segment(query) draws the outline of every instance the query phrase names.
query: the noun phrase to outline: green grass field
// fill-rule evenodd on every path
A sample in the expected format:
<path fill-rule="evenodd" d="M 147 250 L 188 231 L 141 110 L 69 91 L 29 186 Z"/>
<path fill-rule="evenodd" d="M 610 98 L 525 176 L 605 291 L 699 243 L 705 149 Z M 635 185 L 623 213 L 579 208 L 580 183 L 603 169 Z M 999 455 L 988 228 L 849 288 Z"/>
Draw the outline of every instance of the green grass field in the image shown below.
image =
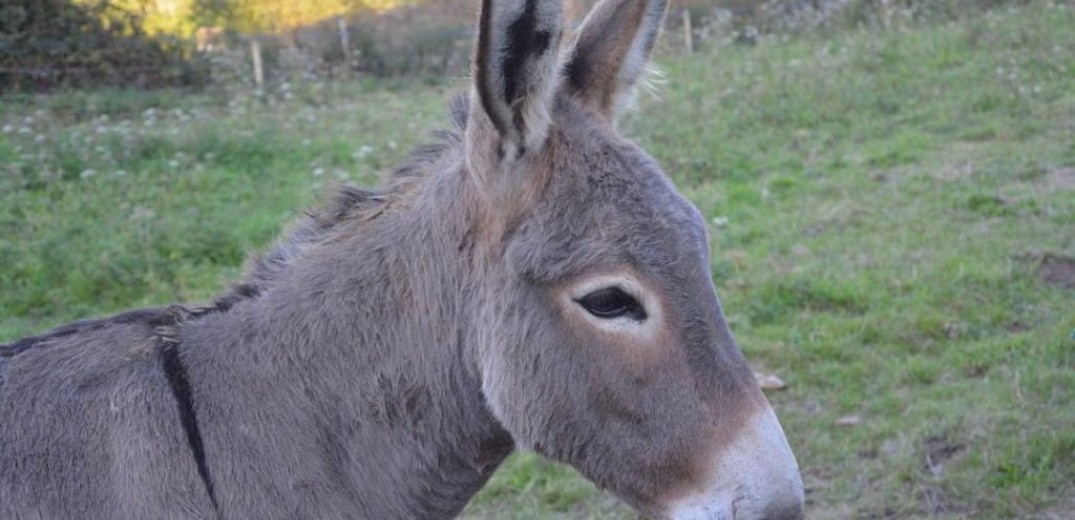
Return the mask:
<path fill-rule="evenodd" d="M 811 518 L 1075 518 L 1075 8 L 1039 6 L 972 16 L 941 25 L 785 39 L 660 60 L 669 78 L 657 99 L 645 98 L 622 126 L 659 160 L 684 193 L 712 220 L 712 269 L 734 332 L 757 371 L 778 374 L 789 387 L 769 394 L 802 466 Z M 184 95 L 176 92 L 95 92 L 0 100 L 0 341 L 15 339 L 75 319 L 166 302 L 207 301 L 237 276 L 247 253 L 265 247 L 286 223 L 336 182 L 372 184 L 433 128 L 446 125 L 447 100 L 461 83 L 378 82 L 295 85 L 259 96 Z M 464 514 L 468 518 L 630 518 L 632 514 L 567 468 L 524 454 L 512 458 Z M 859 420 L 848 427 L 836 423 L 850 415 Z"/>

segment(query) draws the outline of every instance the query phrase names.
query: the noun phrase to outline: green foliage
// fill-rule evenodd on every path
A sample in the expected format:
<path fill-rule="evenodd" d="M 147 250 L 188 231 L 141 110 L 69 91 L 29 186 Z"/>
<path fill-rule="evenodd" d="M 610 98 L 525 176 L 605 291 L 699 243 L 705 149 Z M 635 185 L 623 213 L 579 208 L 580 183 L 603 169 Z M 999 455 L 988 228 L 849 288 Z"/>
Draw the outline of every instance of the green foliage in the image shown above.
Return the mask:
<path fill-rule="evenodd" d="M 204 23 L 223 27 L 245 33 L 272 32 L 290 31 L 302 26 L 340 15 L 364 6 L 361 1 L 347 0 L 309 0 L 295 1 L 273 0 L 195 0 L 195 10 Z"/>
<path fill-rule="evenodd" d="M 218 26 L 245 33 L 261 33 L 288 32 L 344 15 L 367 11 L 381 12 L 400 7 L 410 3 L 404 0 L 192 0 L 194 16 L 202 25 Z"/>
<path fill-rule="evenodd" d="M 194 6 L 195 0 L 168 0 L 164 2 L 143 0 L 69 0 L 77 4 L 91 6 L 107 6 L 107 11 L 103 21 L 107 24 L 113 22 L 115 16 L 110 13 L 117 13 L 122 17 L 129 17 L 131 13 L 136 13 L 138 30 L 150 36 L 157 36 L 164 35 L 182 38 L 191 38 L 197 26 L 194 17 Z"/>
<path fill-rule="evenodd" d="M 143 16 L 116 3 L 103 1 L 73 3 L 69 0 L 0 0 L 0 91 L 18 90 L 37 91 L 59 87 L 76 87 L 100 85 L 157 86 L 196 82 L 197 72 L 186 60 L 186 48 L 183 42 L 169 37 L 151 38 L 145 33 Z"/>

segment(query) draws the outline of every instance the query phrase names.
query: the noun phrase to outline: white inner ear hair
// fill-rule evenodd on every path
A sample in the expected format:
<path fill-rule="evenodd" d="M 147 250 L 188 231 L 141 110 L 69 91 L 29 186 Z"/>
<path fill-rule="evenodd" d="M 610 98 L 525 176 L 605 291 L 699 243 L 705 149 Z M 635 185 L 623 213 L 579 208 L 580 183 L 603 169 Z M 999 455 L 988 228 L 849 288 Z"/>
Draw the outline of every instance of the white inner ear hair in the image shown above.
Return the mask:
<path fill-rule="evenodd" d="M 648 62 L 643 67 L 634 85 L 622 85 L 615 101 L 615 113 L 621 114 L 635 110 L 637 106 L 638 92 L 643 91 L 653 99 L 659 101 L 661 100 L 660 92 L 662 88 L 668 82 L 666 74 L 659 66 L 652 62 Z"/>

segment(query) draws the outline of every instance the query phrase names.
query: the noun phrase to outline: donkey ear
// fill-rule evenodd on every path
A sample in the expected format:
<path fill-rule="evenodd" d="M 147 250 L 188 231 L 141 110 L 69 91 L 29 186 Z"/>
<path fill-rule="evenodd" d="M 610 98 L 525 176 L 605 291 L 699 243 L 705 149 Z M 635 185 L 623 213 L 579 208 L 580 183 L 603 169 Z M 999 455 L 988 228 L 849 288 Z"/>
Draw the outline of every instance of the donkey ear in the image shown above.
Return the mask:
<path fill-rule="evenodd" d="M 663 23 L 668 4 L 668 0 L 602 0 L 585 19 L 566 67 L 567 90 L 586 103 L 612 119 L 629 104 L 635 87 L 644 73 Z"/>
<path fill-rule="evenodd" d="M 516 160 L 543 148 L 551 121 L 550 112 L 554 95 L 559 86 L 558 54 L 562 31 L 563 0 L 483 0 L 474 69 L 474 85 L 466 138 L 468 160 L 480 183 L 502 182 L 490 176 L 502 176 L 507 166 Z"/>

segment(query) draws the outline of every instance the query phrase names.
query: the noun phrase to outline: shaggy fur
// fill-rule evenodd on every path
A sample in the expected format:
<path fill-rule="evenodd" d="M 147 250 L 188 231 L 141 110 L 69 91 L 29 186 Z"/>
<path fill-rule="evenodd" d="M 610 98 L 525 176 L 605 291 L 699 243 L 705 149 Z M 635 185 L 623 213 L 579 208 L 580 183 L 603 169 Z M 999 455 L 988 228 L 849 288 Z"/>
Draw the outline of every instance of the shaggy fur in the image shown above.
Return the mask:
<path fill-rule="evenodd" d="M 476 59 L 475 90 L 452 108 L 455 129 L 420 151 L 378 191 L 343 188 L 331 203 L 295 223 L 231 290 L 209 306 L 148 309 L 70 325 L 0 347 L 0 519 L 117 518 L 385 519 L 449 518 L 457 514 L 516 446 L 567 463 L 647 514 L 662 515 L 672 499 L 706 486 L 713 479 L 707 465 L 765 402 L 725 323 L 712 285 L 704 221 L 642 150 L 615 133 L 610 103 L 592 101 L 625 95 L 653 44 L 665 2 L 652 0 L 642 9 L 626 8 L 633 0 L 605 0 L 585 32 L 621 31 L 629 43 L 571 49 L 575 76 L 584 67 L 607 71 L 610 84 L 561 86 L 558 61 L 562 6 L 555 0 L 485 0 Z M 650 342 L 609 334 L 587 325 L 583 309 L 562 295 L 580 280 L 623 271 L 642 281 L 662 308 Z"/>

